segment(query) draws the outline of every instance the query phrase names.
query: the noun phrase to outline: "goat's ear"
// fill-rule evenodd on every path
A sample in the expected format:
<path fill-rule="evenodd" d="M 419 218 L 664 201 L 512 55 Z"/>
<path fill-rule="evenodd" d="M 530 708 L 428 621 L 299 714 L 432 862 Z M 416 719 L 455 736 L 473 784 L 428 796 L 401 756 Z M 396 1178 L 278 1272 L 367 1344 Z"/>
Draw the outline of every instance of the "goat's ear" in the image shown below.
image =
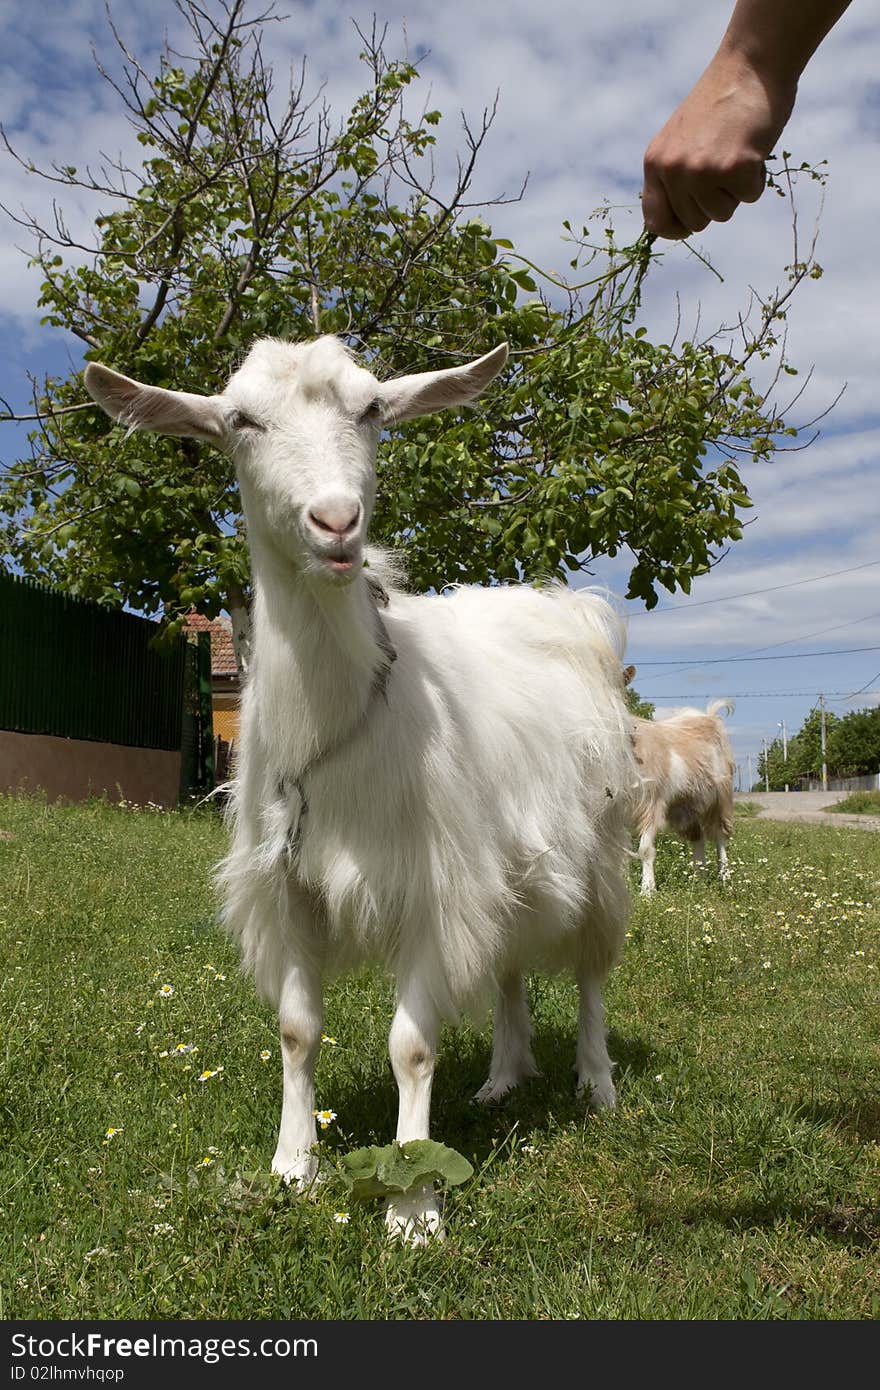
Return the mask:
<path fill-rule="evenodd" d="M 90 395 L 113 419 L 130 428 L 140 428 L 166 435 L 196 438 L 219 444 L 226 435 L 224 417 L 218 398 L 168 390 L 139 383 L 98 363 L 91 363 L 85 368 L 84 383 Z"/>
<path fill-rule="evenodd" d="M 635 665 L 628 665 L 623 670 L 623 682 L 625 687 L 631 684 L 636 674 L 637 669 Z"/>
<path fill-rule="evenodd" d="M 393 379 L 380 385 L 377 395 L 388 423 L 406 420 L 447 408 L 463 405 L 478 396 L 505 365 L 508 355 L 508 343 L 502 343 L 485 355 L 461 367 L 409 375 Z"/>

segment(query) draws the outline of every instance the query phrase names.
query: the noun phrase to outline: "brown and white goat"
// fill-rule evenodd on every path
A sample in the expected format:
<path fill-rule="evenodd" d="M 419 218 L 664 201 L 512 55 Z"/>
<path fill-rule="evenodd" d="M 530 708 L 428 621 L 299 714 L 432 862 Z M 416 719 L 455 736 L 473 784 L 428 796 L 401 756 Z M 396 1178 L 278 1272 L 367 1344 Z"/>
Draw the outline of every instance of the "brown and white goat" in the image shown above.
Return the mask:
<path fill-rule="evenodd" d="M 641 895 L 649 895 L 655 890 L 654 863 L 656 834 L 667 827 L 692 844 L 694 868 L 705 869 L 705 842 L 708 837 L 716 841 L 719 873 L 723 881 L 730 880 L 727 846 L 733 827 L 733 775 L 735 766 L 727 732 L 718 713 L 723 709 L 733 713 L 733 702 L 725 699 L 711 702 L 705 711 L 689 708 L 670 711 L 656 721 L 633 717 L 633 741 L 641 779 L 632 799 L 632 825 L 639 838 L 639 854 L 642 868 Z M 633 668 L 625 669 L 625 682 L 632 679 Z"/>

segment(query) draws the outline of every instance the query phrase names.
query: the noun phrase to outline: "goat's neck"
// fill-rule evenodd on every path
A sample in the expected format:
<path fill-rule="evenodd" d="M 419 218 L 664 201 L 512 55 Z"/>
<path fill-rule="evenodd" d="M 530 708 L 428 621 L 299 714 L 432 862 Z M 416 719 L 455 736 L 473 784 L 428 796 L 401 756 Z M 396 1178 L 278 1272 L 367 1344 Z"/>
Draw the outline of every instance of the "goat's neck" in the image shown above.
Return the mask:
<path fill-rule="evenodd" d="M 363 574 L 344 587 L 305 578 L 280 557 L 261 556 L 255 567 L 256 593 L 252 677 L 262 741 L 279 774 L 298 775 L 315 759 L 346 738 L 364 717 L 388 662 L 376 609 Z"/>

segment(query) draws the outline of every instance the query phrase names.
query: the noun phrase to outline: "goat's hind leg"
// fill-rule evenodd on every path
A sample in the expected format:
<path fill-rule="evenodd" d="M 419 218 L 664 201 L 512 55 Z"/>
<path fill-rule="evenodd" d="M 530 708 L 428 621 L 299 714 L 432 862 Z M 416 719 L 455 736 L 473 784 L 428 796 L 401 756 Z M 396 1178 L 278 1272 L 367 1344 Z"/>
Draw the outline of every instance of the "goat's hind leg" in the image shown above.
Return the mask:
<path fill-rule="evenodd" d="M 701 832 L 693 832 L 689 838 L 691 839 L 692 860 L 694 872 L 698 874 L 704 874 L 706 870 L 705 843 L 705 838 Z"/>
<path fill-rule="evenodd" d="M 723 883 L 729 883 L 731 879 L 731 874 L 727 852 L 727 837 L 720 831 L 716 838 L 718 862 L 718 869 L 720 878 Z"/>
<path fill-rule="evenodd" d="M 494 1014 L 492 1052 L 489 1077 L 474 1097 L 476 1101 L 483 1104 L 495 1102 L 525 1079 L 539 1074 L 531 1049 L 531 1024 L 525 982 L 517 972 L 501 978 Z"/>
<path fill-rule="evenodd" d="M 722 883 L 727 884 L 731 881 L 731 872 L 728 859 L 727 848 L 734 829 L 733 813 L 732 789 L 728 789 L 726 796 L 720 797 L 717 818 L 712 830 L 717 850 L 718 872 Z"/>
<path fill-rule="evenodd" d="M 398 1003 L 389 1037 L 389 1055 L 399 1091 L 398 1143 L 429 1138 L 430 1103 L 440 1022 L 439 1012 L 427 989 L 417 980 L 411 980 L 399 989 Z M 436 1194 L 432 1185 L 427 1184 L 400 1198 L 389 1199 L 386 1208 L 386 1224 L 389 1234 L 414 1245 L 425 1245 L 433 1237 L 443 1239 L 442 1223 Z"/>
<path fill-rule="evenodd" d="M 631 908 L 630 898 L 622 874 L 607 883 L 595 901 L 589 917 L 584 925 L 583 948 L 576 975 L 579 991 L 579 1020 L 576 1059 L 577 1091 L 595 1109 L 614 1109 L 617 1098 L 612 1076 L 613 1065 L 608 1053 L 602 990 L 604 982 L 622 947 Z"/>

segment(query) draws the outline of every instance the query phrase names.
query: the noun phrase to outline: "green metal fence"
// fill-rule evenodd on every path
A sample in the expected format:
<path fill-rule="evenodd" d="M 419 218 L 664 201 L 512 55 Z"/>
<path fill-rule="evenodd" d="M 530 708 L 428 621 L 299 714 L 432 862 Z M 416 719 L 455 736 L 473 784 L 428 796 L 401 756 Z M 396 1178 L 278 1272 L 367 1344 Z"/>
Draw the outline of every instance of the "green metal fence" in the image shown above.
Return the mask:
<path fill-rule="evenodd" d="M 210 632 L 200 631 L 195 644 L 187 642 L 185 666 L 180 747 L 181 751 L 181 769 L 180 794 L 182 798 L 196 794 L 203 794 L 215 787 L 214 747 L 212 709 Z"/>
<path fill-rule="evenodd" d="M 156 643 L 156 623 L 63 593 L 26 578 L 0 573 L 0 729 L 143 747 L 182 751 L 182 791 L 209 789 L 213 784 L 213 748 L 210 701 L 210 638 L 205 632 L 194 646 L 182 636 L 172 642 Z"/>

